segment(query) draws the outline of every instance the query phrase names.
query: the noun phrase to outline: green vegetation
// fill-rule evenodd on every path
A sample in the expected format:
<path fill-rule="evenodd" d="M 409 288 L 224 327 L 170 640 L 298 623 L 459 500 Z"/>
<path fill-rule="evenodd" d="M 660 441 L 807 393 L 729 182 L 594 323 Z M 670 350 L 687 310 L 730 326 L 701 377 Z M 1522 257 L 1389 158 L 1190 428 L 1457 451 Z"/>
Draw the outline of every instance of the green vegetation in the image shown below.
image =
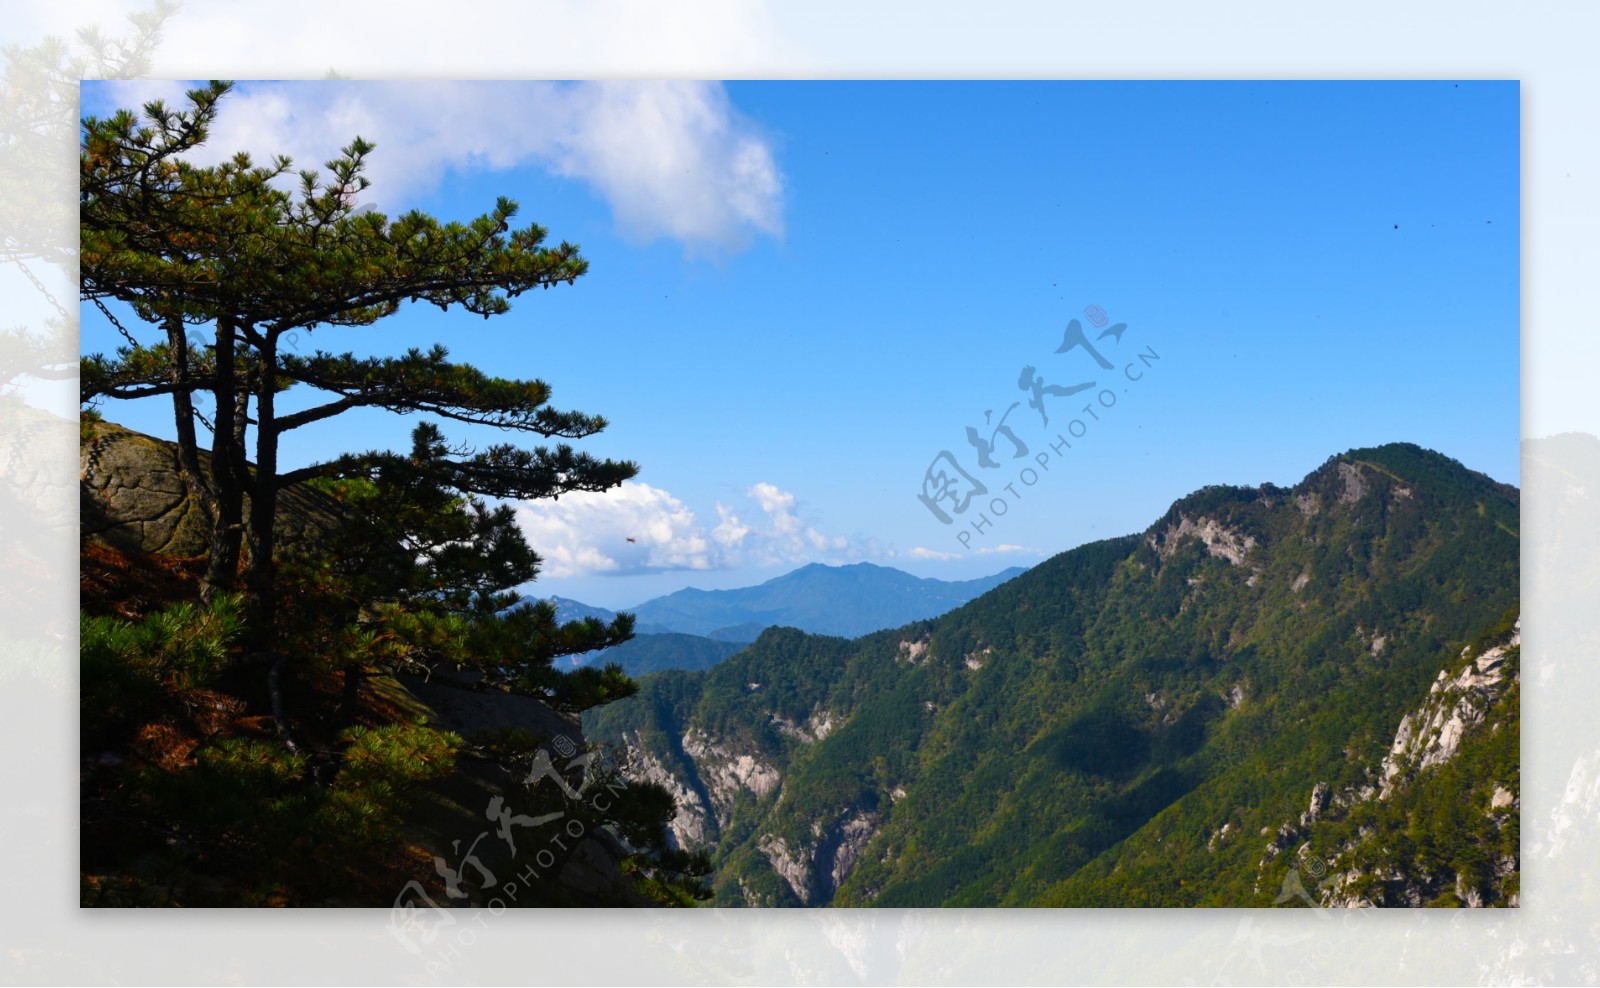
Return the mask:
<path fill-rule="evenodd" d="M 569 446 L 473 449 L 448 442 L 435 421 L 416 426 L 409 451 L 357 453 L 283 472 L 276 454 L 284 433 L 367 406 L 567 441 L 602 430 L 602 417 L 551 410 L 543 381 L 501 379 L 449 361 L 443 347 L 384 358 L 284 350 L 288 332 L 372 325 L 413 301 L 492 317 L 525 291 L 575 281 L 588 267 L 573 244 L 545 247 L 542 227 L 510 228 L 517 206 L 505 198 L 470 223 L 446 223 L 414 211 L 396 219 L 353 209 L 371 146 L 357 137 L 321 176 L 303 171 L 297 195 L 273 184 L 291 165 L 285 158 L 260 168 L 243 155 L 203 168 L 182 158 L 204 141 L 229 86 L 213 82 L 177 112 L 160 103 L 82 123 L 83 298 L 123 303 L 138 319 L 116 355 L 83 358 L 82 400 L 152 398 L 172 402 L 177 440 L 167 451 L 210 540 L 201 560 L 141 558 L 85 543 L 82 607 L 82 886 L 85 905 L 389 905 L 408 880 L 422 879 L 439 898 L 472 897 L 456 882 L 457 844 L 502 819 L 497 852 L 482 851 L 489 866 L 509 867 L 513 828 L 557 820 L 584 840 L 563 844 L 518 904 L 686 904 L 700 899 L 707 861 L 665 844 L 673 800 L 658 785 L 623 785 L 597 752 L 578 750 L 575 713 L 633 695 L 637 686 L 614 663 L 563 674 L 554 660 L 629 640 L 632 617 L 557 623 L 553 606 L 525 604 L 510 590 L 536 577 L 539 562 L 506 508 L 484 498 L 537 498 L 613 488 L 638 470 L 633 463 L 598 460 Z M 338 524 L 314 545 L 287 547 L 278 536 L 280 493 L 298 484 L 318 494 Z M 538 726 L 467 739 L 450 728 L 476 711 Z M 440 714 L 439 689 L 470 695 L 467 713 Z M 321 391 L 325 402 L 279 409 L 280 394 Z M 138 600 L 105 591 L 154 573 Z M 92 443 L 100 414 L 90 408 L 81 435 Z"/>
<path fill-rule="evenodd" d="M 1392 798 L 1362 800 L 1347 809 L 1337 807 L 1310 829 L 1306 838 L 1314 851 L 1331 859 L 1329 874 L 1355 876 L 1339 890 L 1345 896 L 1379 905 L 1504 905 L 1520 892 L 1520 818 L 1514 801 L 1520 790 L 1520 648 L 1509 648 L 1501 671 L 1508 685 L 1493 700 L 1493 715 L 1478 729 L 1467 733 L 1452 759 L 1401 780 Z M 1467 654 L 1444 669 L 1452 679 L 1489 645 L 1505 642 L 1510 629 L 1502 626 L 1469 648 Z"/>
<path fill-rule="evenodd" d="M 847 642 L 777 629 L 711 671 L 646 677 L 639 698 L 589 714 L 595 737 L 632 738 L 713 808 L 717 903 L 827 901 L 841 905 L 1274 905 L 1292 852 L 1261 865 L 1269 835 L 1304 812 L 1315 784 L 1358 789 L 1385 755 L 1403 715 L 1422 703 L 1436 674 L 1502 622 L 1518 596 L 1517 492 L 1416 446 L 1392 445 L 1336 456 L 1294 488 L 1208 488 L 1180 501 L 1143 536 L 1102 541 L 1061 554 L 943 618 Z M 1475 876 L 1516 837 L 1487 817 L 1486 786 L 1515 784 L 1515 721 L 1502 719 L 1492 738 L 1464 746 L 1457 761 L 1383 804 L 1371 827 L 1437 835 L 1459 823 L 1438 815 L 1449 802 L 1479 822 L 1446 850 L 1386 858 L 1407 882 L 1452 868 Z M 718 781 L 716 768 L 728 756 L 684 751 L 690 731 L 771 767 L 783 781 L 764 795 Z M 799 887 L 774 873 L 774 838 L 807 866 Z M 845 869 L 846 820 L 871 815 L 870 835 Z M 783 727 L 827 717 L 835 728 L 817 741 Z"/>

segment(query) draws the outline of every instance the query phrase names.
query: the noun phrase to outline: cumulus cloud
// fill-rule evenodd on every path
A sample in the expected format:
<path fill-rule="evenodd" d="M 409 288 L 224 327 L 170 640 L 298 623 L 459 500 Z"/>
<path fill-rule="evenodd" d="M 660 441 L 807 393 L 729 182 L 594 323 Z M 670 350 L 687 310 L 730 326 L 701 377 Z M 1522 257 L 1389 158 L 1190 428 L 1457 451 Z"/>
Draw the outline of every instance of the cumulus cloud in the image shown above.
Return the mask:
<path fill-rule="evenodd" d="M 750 504 L 744 508 L 716 503 L 717 523 L 708 529 L 686 504 L 665 490 L 629 480 L 619 488 L 603 493 L 574 492 L 554 501 L 521 502 L 515 506 L 517 518 L 532 547 L 545 559 L 543 574 L 555 578 L 600 574 L 621 575 L 653 571 L 718 569 L 738 566 L 893 557 L 895 553 L 872 540 L 854 539 L 825 532 L 800 516 L 796 496 L 766 482 L 755 484 L 745 492 Z"/>
<path fill-rule="evenodd" d="M 783 235 L 783 182 L 768 138 L 733 106 L 720 83 L 687 81 L 519 82 L 247 82 L 226 99 L 206 145 L 191 157 L 209 164 L 245 149 L 262 164 L 278 153 L 293 157 L 296 169 L 320 168 L 357 134 L 378 146 L 369 160 L 370 194 L 383 210 L 398 215 L 410 199 L 443 183 L 451 173 L 532 166 L 584 183 L 610 206 L 619 234 L 635 243 L 674 239 L 691 252 L 738 250 L 758 236 Z M 102 84 L 104 94 L 118 106 L 135 106 L 157 97 L 181 106 L 184 84 L 137 80 Z"/>
<path fill-rule="evenodd" d="M 777 166 L 765 141 L 737 114 L 720 85 L 688 82 L 603 82 L 572 88 L 565 97 L 572 125 L 555 143 L 554 161 L 559 172 L 591 183 L 610 202 L 623 235 L 642 242 L 664 237 L 684 242 L 737 246 L 752 233 L 782 234 L 782 188 Z"/>
<path fill-rule="evenodd" d="M 718 526 L 716 538 L 726 547 L 730 563 L 744 562 L 761 565 L 826 557 L 858 558 L 872 551 L 871 547 L 852 543 L 850 538 L 825 533 L 802 520 L 796 512 L 795 495 L 763 481 L 750 487 L 745 494 L 765 517 L 763 522 L 751 525 L 741 521 L 731 508 L 719 503 L 717 509 L 723 523 Z"/>
<path fill-rule="evenodd" d="M 515 506 L 517 519 L 530 543 L 544 560 L 544 573 L 555 578 L 583 574 L 609 574 L 672 569 L 708 569 L 713 567 L 712 544 L 705 536 L 691 509 L 664 490 L 629 480 L 619 488 L 604 493 L 576 492 L 554 501 L 523 502 Z"/>

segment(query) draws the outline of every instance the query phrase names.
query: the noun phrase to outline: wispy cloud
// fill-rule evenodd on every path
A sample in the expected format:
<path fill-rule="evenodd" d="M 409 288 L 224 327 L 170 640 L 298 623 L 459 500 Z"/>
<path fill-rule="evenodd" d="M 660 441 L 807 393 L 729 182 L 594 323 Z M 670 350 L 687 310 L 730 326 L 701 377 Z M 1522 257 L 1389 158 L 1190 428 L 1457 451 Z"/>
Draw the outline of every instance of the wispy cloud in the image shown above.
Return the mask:
<path fill-rule="evenodd" d="M 1018 545 L 1002 543 L 994 546 L 982 547 L 966 552 L 952 552 L 935 550 L 919 546 L 913 548 L 906 553 L 913 558 L 931 560 L 947 560 L 965 558 L 974 555 L 982 555 L 1020 553 L 1034 555 L 1044 555 L 1039 551 Z"/>
<path fill-rule="evenodd" d="M 839 561 L 894 557 L 896 552 L 872 540 L 828 533 L 801 515 L 795 495 L 767 482 L 757 483 L 746 490 L 747 506 L 715 505 L 718 523 L 708 528 L 686 504 L 665 490 L 630 480 L 607 493 L 573 493 L 554 501 L 523 502 L 515 506 L 518 520 L 533 547 L 545 560 L 544 575 L 555 578 L 589 575 L 627 575 L 654 571 L 718 569 L 816 561 Z"/>
<path fill-rule="evenodd" d="M 452 172 L 499 171 L 530 165 L 584 183 L 610 206 L 619 235 L 634 243 L 673 239 L 693 253 L 740 250 L 758 237 L 783 235 L 784 186 L 769 137 L 734 108 L 722 84 L 707 82 L 334 82 L 270 82 L 241 84 L 225 102 L 206 146 L 192 156 L 210 163 L 246 149 L 261 163 L 280 153 L 293 157 L 296 169 L 319 168 L 357 135 L 378 145 L 370 160 L 371 196 L 381 209 L 398 214 L 414 196 L 440 186 Z M 154 97 L 181 106 L 184 84 L 142 80 L 103 84 L 102 93 L 119 106 L 137 106 Z"/>
<path fill-rule="evenodd" d="M 729 507 L 720 503 L 716 506 L 721 521 L 714 536 L 726 548 L 728 560 L 764 565 L 822 557 L 851 555 L 852 541 L 844 536 L 829 535 L 802 520 L 796 512 L 796 496 L 769 483 L 756 483 L 746 491 L 746 496 L 754 501 L 763 518 L 755 524 L 747 524 Z"/>

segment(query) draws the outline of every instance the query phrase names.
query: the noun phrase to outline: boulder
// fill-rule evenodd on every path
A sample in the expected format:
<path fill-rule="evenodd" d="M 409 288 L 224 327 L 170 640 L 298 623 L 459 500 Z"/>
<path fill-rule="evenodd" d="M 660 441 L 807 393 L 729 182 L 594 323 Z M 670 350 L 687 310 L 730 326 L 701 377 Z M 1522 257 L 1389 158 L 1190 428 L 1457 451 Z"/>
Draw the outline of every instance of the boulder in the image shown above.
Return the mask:
<path fill-rule="evenodd" d="M 208 547 L 209 518 L 206 509 L 188 496 L 178 462 L 175 444 L 107 422 L 86 423 L 80 434 L 80 513 L 82 538 L 125 552 L 194 556 L 205 554 Z M 287 549 L 314 546 L 326 540 L 339 525 L 339 505 L 333 498 L 299 484 L 279 492 L 276 533 L 278 546 Z M 210 455 L 201 453 L 201 468 L 210 471 Z M 244 510 L 248 517 L 248 498 Z"/>

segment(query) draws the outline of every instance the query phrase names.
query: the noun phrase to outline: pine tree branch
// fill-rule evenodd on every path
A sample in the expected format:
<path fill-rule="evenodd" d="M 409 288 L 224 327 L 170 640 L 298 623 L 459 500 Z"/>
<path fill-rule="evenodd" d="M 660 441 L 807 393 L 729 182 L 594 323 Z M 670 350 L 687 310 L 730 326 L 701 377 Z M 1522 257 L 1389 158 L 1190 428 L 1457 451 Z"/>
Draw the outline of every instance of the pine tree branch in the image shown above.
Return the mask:
<path fill-rule="evenodd" d="M 584 438 L 603 430 L 607 423 L 603 417 L 557 411 L 546 406 L 551 390 L 543 381 L 514 380 L 490 376 L 474 367 L 448 362 L 446 349 L 437 345 L 425 353 L 415 347 L 399 358 L 358 358 L 351 354 L 335 355 L 320 351 L 309 356 L 288 355 L 281 359 L 281 373 L 295 381 L 344 396 L 339 400 L 282 417 L 280 427 L 288 431 L 357 407 L 374 406 L 403 414 L 419 410 L 457 421 L 571 439 Z"/>

